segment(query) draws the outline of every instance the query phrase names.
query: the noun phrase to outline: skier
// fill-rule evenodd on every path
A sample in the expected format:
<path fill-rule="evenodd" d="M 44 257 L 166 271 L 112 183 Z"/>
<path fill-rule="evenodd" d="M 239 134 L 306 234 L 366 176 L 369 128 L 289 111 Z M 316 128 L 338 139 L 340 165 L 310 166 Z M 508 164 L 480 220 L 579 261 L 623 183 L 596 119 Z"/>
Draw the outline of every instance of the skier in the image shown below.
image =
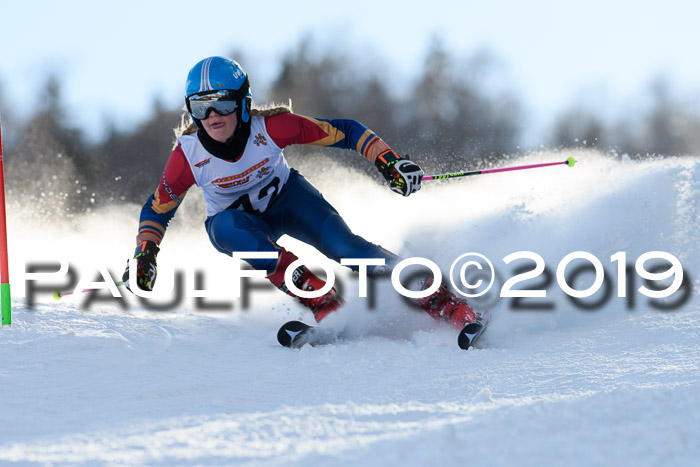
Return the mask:
<path fill-rule="evenodd" d="M 284 285 L 285 270 L 298 257 L 275 243 L 284 233 L 311 245 L 336 262 L 343 258 L 384 258 L 385 266 L 368 267 L 369 277 L 385 274 L 399 261 L 396 255 L 352 233 L 339 214 L 298 171 L 288 166 L 282 149 L 293 144 L 316 145 L 355 150 L 378 167 L 393 191 L 407 197 L 420 189 L 423 172 L 416 163 L 400 157 L 379 137 L 359 122 L 346 119 L 317 119 L 294 114 L 286 105 L 262 110 L 254 108 L 247 74 L 236 61 L 221 57 L 209 57 L 197 63 L 189 73 L 186 84 L 185 104 L 192 121 L 181 133 L 166 165 L 158 187 L 142 207 L 134 257 L 137 261 L 136 284 L 129 284 L 129 264 L 122 278 L 128 290 L 134 285 L 143 290 L 152 291 L 156 278 L 156 257 L 167 227 L 189 188 L 196 184 L 202 189 L 207 211 L 205 226 L 211 242 L 218 251 L 230 255 L 234 252 L 275 252 L 275 258 L 246 259 L 256 269 L 265 271 L 270 282 L 308 307 L 318 322 L 345 303 L 334 287 L 318 298 L 298 297 Z M 436 293 L 417 301 L 418 305 L 436 319 L 443 319 L 459 329 L 478 318 L 466 301 L 457 297 L 441 285 Z M 309 291 L 318 290 L 326 284 L 303 265 L 293 270 L 293 283 L 300 290 Z M 432 284 L 428 280 L 422 287 L 427 288 Z"/>

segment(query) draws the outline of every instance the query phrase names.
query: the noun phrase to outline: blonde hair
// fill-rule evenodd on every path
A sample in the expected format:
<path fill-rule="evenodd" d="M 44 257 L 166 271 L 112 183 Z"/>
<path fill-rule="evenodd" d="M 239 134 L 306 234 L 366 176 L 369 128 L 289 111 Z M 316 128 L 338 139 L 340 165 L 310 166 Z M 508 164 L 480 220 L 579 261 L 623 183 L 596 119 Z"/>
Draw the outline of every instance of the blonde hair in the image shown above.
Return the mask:
<path fill-rule="evenodd" d="M 257 106 L 253 105 L 250 112 L 251 116 L 260 116 L 265 117 L 285 113 L 293 113 L 292 108 L 292 102 L 290 98 L 287 104 L 282 104 L 274 103 L 261 106 Z M 197 128 L 186 108 L 183 108 L 183 112 L 181 116 L 181 120 L 179 125 L 173 129 L 174 134 L 173 151 L 177 146 L 177 139 L 181 136 L 188 135 L 196 133 Z"/>

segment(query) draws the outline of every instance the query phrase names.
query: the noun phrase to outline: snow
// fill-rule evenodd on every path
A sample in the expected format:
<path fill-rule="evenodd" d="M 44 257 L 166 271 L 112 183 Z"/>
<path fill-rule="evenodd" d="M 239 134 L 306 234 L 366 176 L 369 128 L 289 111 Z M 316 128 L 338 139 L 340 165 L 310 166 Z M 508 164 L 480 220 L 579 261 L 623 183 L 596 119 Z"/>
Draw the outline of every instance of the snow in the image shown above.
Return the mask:
<path fill-rule="evenodd" d="M 85 303 L 86 293 L 54 301 L 50 287 L 65 287 L 68 279 L 44 277 L 32 282 L 25 274 L 26 265 L 67 261 L 78 277 L 101 282 L 100 266 L 118 280 L 126 258 L 132 253 L 139 206 L 118 206 L 69 222 L 58 219 L 40 229 L 16 209 L 8 212 L 14 323 L 0 332 L 0 465 L 403 465 L 696 465 L 700 455 L 700 304 L 698 297 L 700 158 L 652 158 L 642 161 L 610 157 L 594 151 L 539 152 L 513 161 L 513 165 L 557 161 L 574 154 L 577 165 L 426 183 L 420 193 L 404 199 L 363 178 L 340 186 L 342 167 L 321 173 L 303 169 L 358 234 L 405 255 L 425 256 L 446 270 L 463 253 L 478 252 L 490 258 L 497 270 L 496 292 L 474 300 L 475 306 L 493 310 L 493 320 L 478 349 L 463 351 L 456 346 L 456 332 L 407 306 L 389 284 L 381 281 L 367 299 L 357 297 L 358 280 L 339 266 L 334 270 L 349 304 L 325 325 L 349 327 L 351 337 L 332 345 L 289 350 L 276 344 L 276 329 L 289 318 L 311 321 L 311 315 L 287 297 L 252 278 L 256 286 L 245 300 L 229 296 L 233 261 L 212 249 L 204 232 L 201 200 L 191 193 L 168 232 L 159 260 L 159 288 L 167 290 L 174 271 L 195 270 L 218 296 L 216 309 L 206 309 L 187 296 L 154 312 L 131 296 Z M 665 251 L 679 258 L 687 284 L 666 301 L 649 299 L 635 290 L 644 283 L 632 268 L 628 278 L 631 294 L 619 299 L 617 265 L 609 257 L 624 251 L 629 264 L 648 251 Z M 573 251 L 591 252 L 604 266 L 606 279 L 600 292 L 578 303 L 565 296 L 554 277 L 559 261 Z M 497 298 L 499 287 L 521 265 L 533 270 L 533 261 L 523 260 L 506 265 L 501 258 L 520 250 L 539 254 L 549 274 L 520 283 L 519 288 L 546 289 L 548 296 L 520 302 L 539 306 L 535 311 L 514 308 L 513 299 Z M 313 264 L 320 254 L 290 239 L 283 243 Z M 581 291 L 593 284 L 593 273 L 585 273 L 571 286 Z M 33 294 L 31 282 L 47 290 Z"/>

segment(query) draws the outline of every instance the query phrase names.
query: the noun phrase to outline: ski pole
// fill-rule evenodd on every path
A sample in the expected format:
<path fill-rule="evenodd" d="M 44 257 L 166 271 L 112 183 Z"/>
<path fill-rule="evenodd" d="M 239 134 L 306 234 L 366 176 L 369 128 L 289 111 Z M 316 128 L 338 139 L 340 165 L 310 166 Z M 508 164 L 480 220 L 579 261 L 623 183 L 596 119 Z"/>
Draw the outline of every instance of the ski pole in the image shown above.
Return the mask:
<path fill-rule="evenodd" d="M 521 170 L 560 165 L 565 165 L 572 167 L 575 165 L 576 161 L 573 156 L 566 159 L 568 160 L 559 162 L 536 164 L 502 168 L 479 170 L 471 171 L 429 175 L 423 177 L 422 181 L 427 181 L 451 178 L 485 174 L 509 171 Z"/>
<path fill-rule="evenodd" d="M 56 290 L 53 295 L 53 296 L 55 300 L 60 300 L 63 296 L 67 296 L 75 293 L 71 291 L 67 292 L 61 292 L 60 290 Z M 104 290 L 100 288 L 91 288 L 89 289 L 84 289 L 80 292 L 78 293 L 86 293 L 99 290 Z M 115 283 L 116 286 L 120 286 L 124 285 L 124 281 L 120 281 Z"/>

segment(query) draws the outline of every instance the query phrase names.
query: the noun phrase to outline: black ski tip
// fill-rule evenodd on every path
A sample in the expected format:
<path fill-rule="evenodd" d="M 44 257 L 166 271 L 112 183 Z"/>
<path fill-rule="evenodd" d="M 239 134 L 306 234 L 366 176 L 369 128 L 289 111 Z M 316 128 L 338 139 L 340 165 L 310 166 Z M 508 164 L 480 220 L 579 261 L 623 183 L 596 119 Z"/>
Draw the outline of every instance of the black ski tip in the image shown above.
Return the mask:
<path fill-rule="evenodd" d="M 313 326 L 309 325 L 299 321 L 289 321 L 283 325 L 279 330 L 277 336 L 278 342 L 283 346 L 287 347 L 291 347 L 294 340 L 297 335 L 307 330 Z"/>
<path fill-rule="evenodd" d="M 468 350 L 472 345 L 477 338 L 482 334 L 486 327 L 481 323 L 475 322 L 468 324 L 463 328 L 459 334 L 458 339 L 458 344 L 461 349 Z"/>

